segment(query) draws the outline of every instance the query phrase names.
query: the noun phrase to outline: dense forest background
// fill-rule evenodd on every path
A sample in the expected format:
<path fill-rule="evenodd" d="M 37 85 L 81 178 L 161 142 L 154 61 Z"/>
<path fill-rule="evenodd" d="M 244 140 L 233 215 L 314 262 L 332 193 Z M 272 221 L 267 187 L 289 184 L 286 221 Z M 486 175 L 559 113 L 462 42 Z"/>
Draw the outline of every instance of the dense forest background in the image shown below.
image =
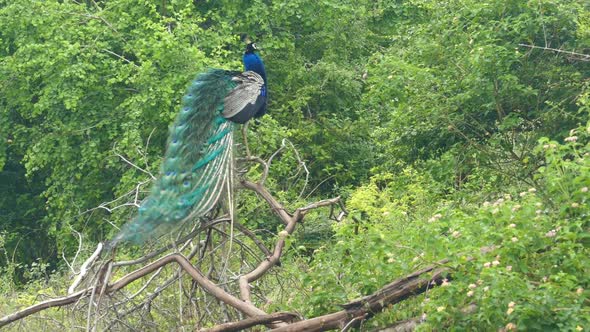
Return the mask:
<path fill-rule="evenodd" d="M 242 33 L 254 38 L 267 67 L 270 93 L 269 114 L 249 128 L 249 145 L 255 155 L 270 156 L 287 137 L 306 163 L 310 176 L 301 175 L 294 151 L 274 161 L 267 186 L 287 207 L 340 194 L 351 214 L 339 224 L 328 220 L 326 211 L 312 214 L 288 242 L 288 250 L 276 272 L 289 286 L 265 281 L 268 297 L 263 304 L 269 311 L 295 311 L 308 318 L 338 310 L 338 305 L 367 294 L 398 277 L 446 257 L 455 270 L 452 282 L 396 305 L 366 322 L 363 329 L 387 326 L 393 322 L 422 315 L 425 320 L 418 329 L 499 330 L 590 330 L 590 144 L 590 4 L 582 0 L 455 0 L 445 1 L 423 0 L 289 0 L 203 1 L 181 0 L 66 0 L 60 1 L 0 0 L 0 297 L 0 317 L 35 301 L 41 296 L 58 296 L 69 285 L 67 259 L 78 252 L 81 238 L 83 255 L 111 236 L 136 210 L 130 206 L 109 210 L 97 207 L 124 195 L 149 178 L 122 158 L 145 169 L 157 171 L 170 125 L 188 81 L 207 68 L 241 69 Z M 251 229 L 276 234 L 280 221 L 252 193 L 240 193 L 236 204 L 238 218 Z M 162 329 L 176 329 L 193 321 L 154 317 Z M 57 311 L 48 313 L 70 329 L 78 323 Z M 466 315 L 462 309 L 476 302 L 476 311 Z M 492 252 L 478 253 L 482 246 L 494 246 Z M 142 249 L 132 247 L 126 254 L 132 256 Z M 28 324 L 54 324 L 33 320 Z M 468 263 L 465 254 L 476 255 Z"/>

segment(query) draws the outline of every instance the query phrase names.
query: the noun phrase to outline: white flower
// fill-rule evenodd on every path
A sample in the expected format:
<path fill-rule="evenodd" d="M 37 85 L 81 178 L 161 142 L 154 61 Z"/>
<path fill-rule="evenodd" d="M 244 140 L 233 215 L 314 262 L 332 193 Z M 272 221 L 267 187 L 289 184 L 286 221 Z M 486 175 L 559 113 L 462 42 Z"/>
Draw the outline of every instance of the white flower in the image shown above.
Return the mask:
<path fill-rule="evenodd" d="M 512 266 L 510 265 L 506 267 L 507 271 L 512 271 Z"/>
<path fill-rule="evenodd" d="M 472 297 L 474 295 L 474 291 L 470 290 L 472 291 L 469 291 L 466 293 L 467 297 Z"/>
<path fill-rule="evenodd" d="M 576 290 L 576 294 L 578 295 L 582 295 L 584 291 L 584 289 L 580 287 Z"/>
<path fill-rule="evenodd" d="M 508 308 L 506 314 L 510 315 L 514 310 L 513 308 Z"/>
<path fill-rule="evenodd" d="M 448 282 L 448 278 L 447 280 L 446 278 L 442 280 L 441 286 L 444 287 L 450 286 L 450 282 Z"/>
<path fill-rule="evenodd" d="M 490 206 L 490 202 L 486 201 L 483 203 L 483 207 L 487 207 Z"/>
<path fill-rule="evenodd" d="M 517 226 L 513 223 L 512 223 L 507 226 L 510 228 L 514 228 Z"/>
<path fill-rule="evenodd" d="M 571 204 L 571 207 L 574 208 L 578 208 L 580 206 L 579 203 L 574 202 L 574 203 Z"/>
<path fill-rule="evenodd" d="M 460 237 L 461 235 L 461 233 L 457 231 L 454 231 L 452 234 L 453 237 L 456 238 Z"/>
<path fill-rule="evenodd" d="M 570 136 L 568 137 L 567 137 L 563 140 L 566 142 L 576 142 L 578 138 L 577 136 Z"/>
<path fill-rule="evenodd" d="M 485 286 L 483 289 L 484 292 L 487 292 L 489 290 L 489 286 Z"/>
<path fill-rule="evenodd" d="M 278 233 L 279 237 L 285 237 L 289 236 L 289 232 L 288 232 L 285 230 L 282 231 Z"/>
<path fill-rule="evenodd" d="M 536 188 L 530 188 L 529 187 L 528 192 L 532 193 L 535 193 L 536 192 Z"/>
<path fill-rule="evenodd" d="M 438 308 L 437 306 L 437 311 L 440 312 L 444 311 L 445 309 L 445 307 L 443 306 L 439 306 Z"/>
<path fill-rule="evenodd" d="M 478 286 L 475 284 L 469 284 L 468 287 L 470 289 L 474 289 Z"/>
<path fill-rule="evenodd" d="M 511 240 L 513 242 L 518 242 L 518 238 L 516 237 L 512 237 Z"/>
<path fill-rule="evenodd" d="M 511 301 L 508 305 L 509 308 L 514 308 L 515 306 L 515 302 Z"/>
<path fill-rule="evenodd" d="M 580 191 L 584 193 L 588 192 L 588 187 L 582 187 Z"/>
<path fill-rule="evenodd" d="M 496 266 L 500 264 L 501 263 L 497 260 L 494 260 L 492 263 L 493 266 Z"/>
<path fill-rule="evenodd" d="M 498 213 L 500 211 L 498 210 L 500 209 L 496 208 L 490 212 L 494 215 Z"/>
<path fill-rule="evenodd" d="M 516 330 L 516 325 L 512 323 L 508 323 L 505 327 L 506 330 L 509 331 Z"/>
<path fill-rule="evenodd" d="M 556 235 L 556 230 L 554 229 L 555 230 L 551 230 L 545 234 L 545 237 L 555 237 Z"/>
<path fill-rule="evenodd" d="M 487 262 L 482 265 L 486 268 L 489 268 L 491 266 L 491 262 Z"/>
<path fill-rule="evenodd" d="M 535 203 L 536 208 L 537 207 L 541 207 L 543 204 L 540 202 L 536 202 L 538 203 Z"/>
<path fill-rule="evenodd" d="M 549 149 L 550 145 L 548 144 L 544 144 L 543 147 L 545 149 Z"/>
<path fill-rule="evenodd" d="M 518 195 L 521 197 L 522 197 L 526 196 L 527 192 L 522 192 Z"/>
<path fill-rule="evenodd" d="M 518 204 L 516 204 L 512 209 L 513 212 L 518 211 L 520 209 L 521 209 L 522 206 Z"/>
<path fill-rule="evenodd" d="M 438 219 L 442 218 L 442 215 L 440 213 L 436 213 L 438 214 L 433 215 L 428 221 L 432 223 L 433 222 L 438 220 Z"/>
<path fill-rule="evenodd" d="M 539 209 L 540 210 L 536 210 L 535 212 L 538 216 L 539 215 L 543 213 L 543 211 Z"/>

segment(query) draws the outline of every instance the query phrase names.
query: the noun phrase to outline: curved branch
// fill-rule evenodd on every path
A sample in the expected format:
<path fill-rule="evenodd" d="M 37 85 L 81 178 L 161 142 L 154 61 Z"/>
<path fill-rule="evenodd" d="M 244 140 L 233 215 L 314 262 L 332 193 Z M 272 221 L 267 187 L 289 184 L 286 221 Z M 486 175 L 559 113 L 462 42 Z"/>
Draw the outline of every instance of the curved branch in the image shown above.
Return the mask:
<path fill-rule="evenodd" d="M 252 305 L 238 299 L 225 291 L 203 276 L 201 272 L 190 263 L 187 258 L 179 254 L 174 253 L 166 256 L 121 278 L 112 284 L 107 288 L 107 292 L 111 293 L 124 287 L 128 284 L 158 269 L 163 266 L 173 262 L 177 263 L 202 287 L 213 296 L 249 316 L 266 315 L 266 313 Z"/>
<path fill-rule="evenodd" d="M 6 316 L 0 319 L 0 327 L 4 326 L 15 321 L 40 311 L 53 307 L 58 307 L 74 303 L 80 299 L 88 295 L 88 293 L 92 291 L 92 288 L 88 288 L 69 295 L 67 296 L 50 300 L 44 301 L 14 313 Z"/>
<path fill-rule="evenodd" d="M 197 229 L 184 236 L 180 239 L 161 248 L 136 259 L 128 261 L 122 261 L 114 263 L 112 267 L 117 267 L 131 265 L 139 264 L 148 261 L 148 260 L 157 256 L 170 249 L 174 248 L 181 243 L 185 242 L 190 239 L 194 237 L 195 235 L 208 228 L 222 222 L 228 222 L 231 220 L 225 216 L 208 222 L 203 224 Z"/>

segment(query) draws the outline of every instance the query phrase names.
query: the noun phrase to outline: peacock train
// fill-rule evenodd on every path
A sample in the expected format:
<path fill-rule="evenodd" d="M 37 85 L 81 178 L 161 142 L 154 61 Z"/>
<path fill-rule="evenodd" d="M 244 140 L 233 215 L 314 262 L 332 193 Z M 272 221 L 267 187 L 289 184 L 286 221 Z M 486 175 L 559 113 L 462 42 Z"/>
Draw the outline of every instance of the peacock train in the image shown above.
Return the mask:
<path fill-rule="evenodd" d="M 114 246 L 122 242 L 140 243 L 163 234 L 186 220 L 203 216 L 214 208 L 225 190 L 229 188 L 233 166 L 232 164 L 233 130 L 236 124 L 243 124 L 254 118 L 259 118 L 267 112 L 267 82 L 264 64 L 257 52 L 256 44 L 248 41 L 243 56 L 244 72 L 212 69 L 198 75 L 191 83 L 182 99 L 181 108 L 170 130 L 166 151 L 158 176 L 147 198 L 141 203 L 137 215 L 122 227 L 121 231 L 111 240 L 110 245 Z"/>

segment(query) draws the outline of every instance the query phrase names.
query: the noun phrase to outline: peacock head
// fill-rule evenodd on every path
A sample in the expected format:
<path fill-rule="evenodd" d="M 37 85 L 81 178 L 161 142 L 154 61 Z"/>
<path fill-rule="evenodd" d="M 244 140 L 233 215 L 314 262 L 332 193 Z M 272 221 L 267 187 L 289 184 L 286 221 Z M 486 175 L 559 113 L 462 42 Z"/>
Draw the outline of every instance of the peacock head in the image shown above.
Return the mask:
<path fill-rule="evenodd" d="M 248 42 L 246 46 L 245 54 L 249 54 L 254 53 L 254 51 L 258 50 L 258 49 L 255 43 L 251 42 Z"/>

